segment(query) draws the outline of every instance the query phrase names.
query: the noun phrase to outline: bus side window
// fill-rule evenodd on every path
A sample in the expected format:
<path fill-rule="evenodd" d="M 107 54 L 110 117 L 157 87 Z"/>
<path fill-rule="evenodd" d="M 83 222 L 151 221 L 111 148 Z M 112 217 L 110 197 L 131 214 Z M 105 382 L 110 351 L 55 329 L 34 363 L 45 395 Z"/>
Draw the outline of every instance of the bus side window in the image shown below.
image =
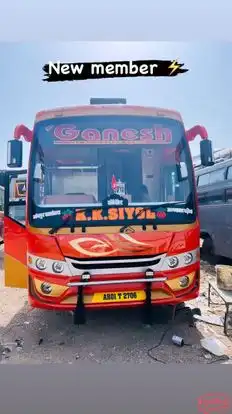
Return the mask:
<path fill-rule="evenodd" d="M 203 174 L 199 176 L 198 179 L 198 184 L 199 188 L 201 186 L 208 185 L 209 183 L 209 174 Z"/>
<path fill-rule="evenodd" d="M 226 189 L 226 202 L 231 203 L 232 203 L 232 183 L 229 182 L 232 182 L 232 166 L 228 168 L 227 177 L 228 182 L 229 180 L 228 185 L 228 187 Z"/>
<path fill-rule="evenodd" d="M 232 203 L 232 186 L 231 188 L 227 188 L 226 191 L 226 200 L 228 203 Z"/>
<path fill-rule="evenodd" d="M 225 180 L 225 168 L 213 171 L 209 174 L 210 178 L 209 176 L 209 182 L 210 184 L 220 182 Z"/>
<path fill-rule="evenodd" d="M 232 166 L 228 168 L 227 179 L 228 180 L 232 180 Z"/>

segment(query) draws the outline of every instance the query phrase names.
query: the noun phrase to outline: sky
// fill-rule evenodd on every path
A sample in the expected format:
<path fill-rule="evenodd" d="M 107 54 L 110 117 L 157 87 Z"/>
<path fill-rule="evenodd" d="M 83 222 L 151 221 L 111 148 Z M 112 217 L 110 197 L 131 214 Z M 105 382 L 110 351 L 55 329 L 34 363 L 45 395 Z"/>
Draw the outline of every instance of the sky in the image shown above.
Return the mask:
<path fill-rule="evenodd" d="M 232 147 L 230 130 L 227 125 L 232 113 L 232 94 L 231 79 L 232 57 L 232 42 L 163 42 L 40 42 L 0 43 L 0 56 L 5 58 L 1 59 L 0 72 L 0 98 L 2 150 L 0 152 L 0 169 L 6 168 L 6 156 L 7 140 L 12 139 L 15 126 L 22 123 L 32 128 L 36 112 L 41 110 L 64 106 L 85 105 L 89 103 L 90 97 L 124 97 L 130 105 L 142 105 L 162 107 L 179 111 L 183 118 L 186 129 L 198 124 L 205 126 L 215 149 L 219 148 Z M 94 80 L 52 83 L 43 82 L 42 66 L 50 61 L 75 62 L 80 62 L 126 60 L 145 60 L 148 59 L 160 59 L 177 60 L 190 70 L 186 73 L 172 78 L 135 78 Z M 192 154 L 199 154 L 199 137 L 191 146 Z M 24 165 L 26 168 L 29 144 L 24 144 Z"/>

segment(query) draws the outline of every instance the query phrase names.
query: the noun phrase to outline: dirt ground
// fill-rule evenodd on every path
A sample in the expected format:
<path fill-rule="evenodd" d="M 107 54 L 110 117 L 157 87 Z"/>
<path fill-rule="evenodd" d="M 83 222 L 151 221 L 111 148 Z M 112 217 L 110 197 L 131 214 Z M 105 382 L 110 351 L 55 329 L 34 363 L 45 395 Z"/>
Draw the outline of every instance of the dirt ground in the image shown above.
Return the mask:
<path fill-rule="evenodd" d="M 223 335 L 223 328 L 197 321 L 194 326 L 189 326 L 188 319 L 184 311 L 178 311 L 175 323 L 171 326 L 165 320 L 165 313 L 163 322 L 160 318 L 150 327 L 141 325 L 140 309 L 88 312 L 88 320 L 86 326 L 73 326 L 71 314 L 30 309 L 27 303 L 27 292 L 23 290 L 5 288 L 3 282 L 3 250 L 0 254 L 0 292 L 1 296 L 0 307 L 0 339 L 1 347 L 0 354 L 1 363 L 10 364 L 14 363 L 25 364 L 58 363 L 82 364 L 86 361 L 96 363 L 113 363 L 117 362 L 152 363 L 232 363 L 232 340 Z M 197 300 L 192 302 L 191 306 L 200 308 L 203 315 L 223 315 L 224 309 L 216 295 L 212 295 L 212 299 L 216 304 L 209 309 L 207 305 L 207 281 L 215 277 L 214 268 L 206 263 L 202 262 L 201 283 L 201 295 Z M 200 339 L 208 337 L 217 338 L 225 347 L 225 357 L 218 358 L 204 350 L 200 343 Z M 183 337 L 186 345 L 181 348 L 173 344 L 171 340 L 173 334 Z"/>

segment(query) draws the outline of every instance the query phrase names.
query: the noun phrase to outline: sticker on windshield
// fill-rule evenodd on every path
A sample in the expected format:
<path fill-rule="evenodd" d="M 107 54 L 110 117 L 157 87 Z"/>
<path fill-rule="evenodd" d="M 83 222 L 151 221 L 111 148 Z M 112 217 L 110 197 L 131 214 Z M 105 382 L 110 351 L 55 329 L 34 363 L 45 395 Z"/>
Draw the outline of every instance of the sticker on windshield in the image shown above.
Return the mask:
<path fill-rule="evenodd" d="M 135 216 L 136 215 L 142 210 L 141 214 L 135 219 L 138 220 L 151 219 L 151 220 L 156 218 L 156 213 L 152 211 L 149 209 L 147 209 L 143 211 L 143 208 L 127 207 L 123 207 L 125 208 L 109 208 L 106 214 L 102 214 L 105 212 L 104 211 L 103 209 L 93 210 L 91 214 L 92 214 L 92 220 L 95 221 L 110 220 L 108 221 L 119 220 L 134 220 Z M 76 212 L 76 221 L 84 221 L 88 220 L 88 219 L 82 209 L 77 209 Z"/>
<path fill-rule="evenodd" d="M 168 212 L 172 213 L 170 212 L 184 214 L 190 215 L 188 214 L 193 214 L 193 210 L 188 208 L 167 208 L 167 212 Z"/>
<path fill-rule="evenodd" d="M 61 213 L 62 217 L 61 217 L 63 221 L 65 221 L 72 217 L 73 211 L 70 209 L 66 209 Z"/>
<path fill-rule="evenodd" d="M 92 128 L 88 128 L 83 130 L 79 129 L 73 124 L 64 124 L 52 128 L 53 130 L 54 143 L 57 144 L 117 144 L 130 144 L 134 143 L 143 145 L 144 144 L 170 144 L 172 141 L 172 130 L 161 125 L 155 125 L 151 128 L 136 129 L 132 128 L 125 128 L 120 130 L 113 128 L 111 128 L 100 130 Z"/>
<path fill-rule="evenodd" d="M 108 200 L 107 201 L 107 205 L 111 206 L 115 205 L 116 206 L 123 206 L 123 200 L 117 199 L 110 199 Z"/>
<path fill-rule="evenodd" d="M 156 215 L 158 219 L 165 219 L 167 215 L 165 210 L 163 210 L 159 209 L 158 211 L 157 209 Z"/>
<path fill-rule="evenodd" d="M 50 210 L 52 211 L 41 213 L 37 213 L 33 215 L 33 219 L 41 219 L 53 216 L 60 216 L 61 214 L 61 210 Z"/>

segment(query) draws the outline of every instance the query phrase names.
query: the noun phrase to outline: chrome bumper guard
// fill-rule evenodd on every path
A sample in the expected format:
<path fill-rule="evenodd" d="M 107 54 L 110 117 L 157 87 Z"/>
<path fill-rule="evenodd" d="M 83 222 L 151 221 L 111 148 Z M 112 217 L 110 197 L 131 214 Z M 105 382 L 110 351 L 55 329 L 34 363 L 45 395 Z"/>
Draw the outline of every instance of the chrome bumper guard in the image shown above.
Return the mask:
<path fill-rule="evenodd" d="M 145 283 L 145 289 L 146 297 L 143 309 L 142 319 L 144 324 L 148 325 L 152 325 L 152 312 L 151 293 L 151 289 L 152 283 L 159 282 L 163 282 L 168 279 L 165 277 L 159 277 L 155 278 L 147 278 L 131 279 L 100 281 L 95 281 L 91 282 L 89 281 L 75 282 L 71 282 L 67 283 L 67 286 L 72 287 L 77 287 L 77 295 L 78 297 L 76 307 L 74 313 L 74 325 L 80 325 L 85 324 L 86 320 L 84 300 L 84 288 L 88 286 L 111 285 L 120 284 Z"/>
<path fill-rule="evenodd" d="M 91 282 L 87 281 L 77 282 L 71 282 L 67 283 L 67 286 L 71 287 L 80 286 L 86 286 L 101 285 L 120 284 L 136 283 L 147 282 L 152 282 L 150 283 L 157 282 L 162 282 L 167 280 L 167 278 L 165 277 L 161 277 L 157 278 L 150 278 L 130 279 L 117 280 L 103 281 L 95 281 Z"/>

